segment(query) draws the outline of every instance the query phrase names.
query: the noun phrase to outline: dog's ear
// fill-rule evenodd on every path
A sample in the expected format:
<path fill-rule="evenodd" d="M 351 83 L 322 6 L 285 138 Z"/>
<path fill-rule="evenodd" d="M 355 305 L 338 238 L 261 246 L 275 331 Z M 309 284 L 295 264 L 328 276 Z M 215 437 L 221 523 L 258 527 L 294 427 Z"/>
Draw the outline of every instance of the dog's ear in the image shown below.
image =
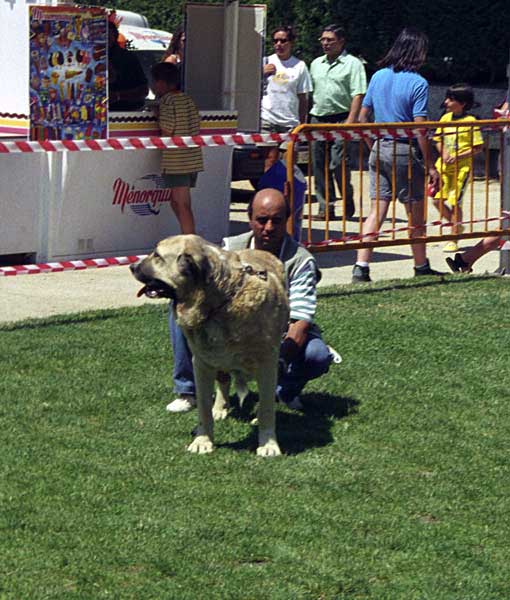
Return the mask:
<path fill-rule="evenodd" d="M 197 281 L 206 281 L 209 275 L 210 269 L 207 257 L 203 256 L 201 261 L 198 264 L 191 255 L 186 253 L 181 253 L 177 259 L 177 265 L 179 273 L 184 276 L 193 278 Z"/>
<path fill-rule="evenodd" d="M 211 266 L 209 261 L 207 255 L 204 255 L 200 263 L 198 275 L 201 281 L 205 284 L 207 284 L 211 274 Z"/>
<path fill-rule="evenodd" d="M 177 266 L 179 274 L 188 277 L 196 277 L 198 272 L 198 266 L 194 261 L 191 255 L 186 253 L 181 253 L 177 258 Z"/>

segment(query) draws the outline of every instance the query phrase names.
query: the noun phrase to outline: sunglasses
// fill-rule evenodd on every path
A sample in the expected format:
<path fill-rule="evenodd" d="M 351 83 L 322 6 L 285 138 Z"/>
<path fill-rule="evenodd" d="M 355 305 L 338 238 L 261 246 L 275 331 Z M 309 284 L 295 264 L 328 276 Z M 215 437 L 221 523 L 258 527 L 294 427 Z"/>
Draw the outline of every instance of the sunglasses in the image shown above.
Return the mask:
<path fill-rule="evenodd" d="M 275 44 L 279 43 L 284 44 L 290 41 L 288 39 L 278 38 L 274 38 L 273 41 L 274 45 Z"/>

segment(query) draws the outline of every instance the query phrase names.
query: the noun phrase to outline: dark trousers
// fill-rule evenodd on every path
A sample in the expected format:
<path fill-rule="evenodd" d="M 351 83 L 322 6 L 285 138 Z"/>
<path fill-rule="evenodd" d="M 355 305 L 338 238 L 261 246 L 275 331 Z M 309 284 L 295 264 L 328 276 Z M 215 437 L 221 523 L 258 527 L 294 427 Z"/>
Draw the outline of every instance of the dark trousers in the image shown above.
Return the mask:
<path fill-rule="evenodd" d="M 311 334 L 299 353 L 287 367 L 285 372 L 280 372 L 276 391 L 283 402 L 291 402 L 295 396 L 300 394 L 307 382 L 320 376 L 328 371 L 333 358 L 327 346 L 319 335 Z M 186 394 L 195 394 L 195 385 L 192 360 L 192 355 L 182 330 L 175 321 L 172 308 L 170 306 L 169 315 L 169 327 L 174 356 L 174 367 L 173 371 L 174 391 L 177 395 Z"/>
<path fill-rule="evenodd" d="M 326 213 L 325 159 L 327 150 L 329 154 L 329 173 L 328 177 L 329 205 L 328 210 L 333 210 L 333 204 L 336 198 L 334 180 L 336 180 L 340 194 L 343 195 L 342 161 L 345 154 L 345 192 L 344 205 L 348 212 L 353 212 L 353 188 L 351 182 L 351 175 L 350 162 L 347 143 L 343 140 L 337 140 L 334 142 L 313 142 L 312 148 L 313 156 L 313 168 L 315 180 L 315 191 L 320 213 Z M 334 115 L 329 115 L 318 117 L 312 115 L 311 119 L 311 123 L 342 123 L 347 117 L 349 113 L 341 113 Z"/>

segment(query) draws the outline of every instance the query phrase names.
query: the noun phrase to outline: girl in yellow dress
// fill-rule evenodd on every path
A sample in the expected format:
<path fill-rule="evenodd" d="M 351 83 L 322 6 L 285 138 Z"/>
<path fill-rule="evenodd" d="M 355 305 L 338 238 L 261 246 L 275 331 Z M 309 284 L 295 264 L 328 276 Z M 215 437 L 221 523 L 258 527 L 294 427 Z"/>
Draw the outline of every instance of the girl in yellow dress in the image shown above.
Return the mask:
<path fill-rule="evenodd" d="M 479 127 L 465 126 L 454 127 L 442 126 L 437 129 L 433 139 L 439 154 L 435 165 L 441 175 L 441 187 L 435 194 L 433 198 L 434 206 L 438 209 L 440 216 L 448 222 L 453 222 L 452 232 L 456 234 L 462 233 L 463 229 L 462 225 L 463 215 L 461 203 L 463 194 L 469 180 L 472 166 L 472 157 L 482 151 L 483 141 Z M 471 122 L 477 119 L 467 112 L 476 105 L 472 87 L 467 84 L 455 84 L 448 88 L 444 102 L 446 113 L 441 117 L 440 122 L 445 124 L 455 122 Z M 446 244 L 443 250 L 447 252 L 455 252 L 459 249 L 455 239 Z"/>

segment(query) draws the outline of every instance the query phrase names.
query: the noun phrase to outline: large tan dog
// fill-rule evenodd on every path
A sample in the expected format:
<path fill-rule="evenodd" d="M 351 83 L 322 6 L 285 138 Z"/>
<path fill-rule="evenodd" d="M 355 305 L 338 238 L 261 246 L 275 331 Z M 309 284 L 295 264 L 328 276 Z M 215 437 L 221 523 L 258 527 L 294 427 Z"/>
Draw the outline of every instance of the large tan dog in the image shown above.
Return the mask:
<path fill-rule="evenodd" d="M 219 372 L 227 372 L 243 379 L 256 379 L 259 393 L 258 423 L 259 429 L 259 446 L 256 453 L 261 456 L 275 456 L 280 454 L 275 432 L 275 391 L 277 382 L 278 360 L 281 337 L 287 328 L 289 310 L 282 263 L 270 253 L 257 250 L 225 251 L 195 235 L 180 235 L 162 240 L 148 257 L 131 267 L 134 276 L 145 285 L 139 293 L 154 297 L 170 297 L 173 301 L 176 320 L 184 332 L 192 352 L 197 394 L 199 421 L 196 437 L 187 449 L 192 452 L 209 454 L 213 449 L 213 406 L 214 380 Z M 224 416 L 224 399 L 228 392 L 228 383 L 222 382 L 215 407 L 216 418 Z"/>

